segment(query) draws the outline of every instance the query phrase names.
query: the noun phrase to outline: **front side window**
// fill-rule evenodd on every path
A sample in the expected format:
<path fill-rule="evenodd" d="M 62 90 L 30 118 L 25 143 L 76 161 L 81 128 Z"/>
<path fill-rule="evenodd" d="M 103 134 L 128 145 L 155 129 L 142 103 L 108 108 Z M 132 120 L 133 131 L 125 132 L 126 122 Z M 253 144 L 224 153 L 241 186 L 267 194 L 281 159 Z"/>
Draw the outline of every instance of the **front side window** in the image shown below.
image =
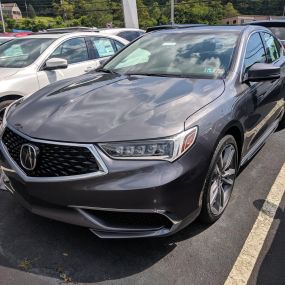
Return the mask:
<path fill-rule="evenodd" d="M 112 56 L 113 55 L 116 53 L 115 47 L 112 40 L 107 38 L 92 37 L 91 40 L 91 41 L 96 52 L 99 58 Z"/>
<path fill-rule="evenodd" d="M 267 33 L 262 33 L 264 34 L 265 46 L 267 51 L 268 59 L 267 63 L 271 63 L 275 61 L 280 58 L 281 54 L 281 50 L 282 50 L 281 46 L 277 40 L 271 35 Z"/>
<path fill-rule="evenodd" d="M 28 38 L 23 38 L 15 39 L 0 46 L 0 67 L 7 68 L 23 68 L 28 66 L 34 62 L 50 45 L 55 39 L 43 38 L 30 38 L 26 37 Z"/>
<path fill-rule="evenodd" d="M 66 59 L 69 65 L 70 64 L 77 63 L 85 61 L 89 59 L 87 47 L 84 38 L 76 38 L 68 40 L 62 44 L 53 52 L 49 58 L 59 58 Z"/>
<path fill-rule="evenodd" d="M 219 32 L 215 34 L 211 33 L 194 33 L 168 32 L 165 33 L 149 34 L 139 39 L 127 47 L 104 66 L 104 68 L 123 74 L 136 74 L 166 76 L 190 77 L 213 78 L 219 78 L 224 76 L 229 69 L 239 35 L 239 32 Z"/>
<path fill-rule="evenodd" d="M 259 33 L 254 33 L 250 38 L 248 42 L 245 56 L 244 65 L 244 71 L 247 71 L 250 67 L 256 63 L 265 63 L 266 61 L 266 55 L 263 43 Z"/>

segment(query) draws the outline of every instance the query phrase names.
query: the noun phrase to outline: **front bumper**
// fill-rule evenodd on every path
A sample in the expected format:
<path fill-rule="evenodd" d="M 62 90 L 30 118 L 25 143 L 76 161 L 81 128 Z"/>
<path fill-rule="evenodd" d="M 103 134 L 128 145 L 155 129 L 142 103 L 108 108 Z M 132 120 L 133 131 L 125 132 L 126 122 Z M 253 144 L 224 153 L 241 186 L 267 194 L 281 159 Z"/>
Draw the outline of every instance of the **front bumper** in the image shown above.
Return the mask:
<path fill-rule="evenodd" d="M 164 161 L 128 161 L 112 160 L 97 148 L 97 151 L 107 169 L 104 175 L 89 175 L 85 177 L 67 177 L 59 179 L 32 178 L 25 175 L 17 166 L 10 156 L 4 145 L 0 142 L 0 158 L 1 168 L 4 175 L 4 185 L 19 201 L 25 208 L 38 215 L 64 222 L 86 227 L 98 236 L 105 238 L 127 238 L 161 236 L 173 234 L 187 225 L 198 216 L 201 206 L 203 184 L 209 163 L 205 151 L 202 158 L 198 151 L 199 145 L 195 146 L 178 160 L 172 163 Z"/>

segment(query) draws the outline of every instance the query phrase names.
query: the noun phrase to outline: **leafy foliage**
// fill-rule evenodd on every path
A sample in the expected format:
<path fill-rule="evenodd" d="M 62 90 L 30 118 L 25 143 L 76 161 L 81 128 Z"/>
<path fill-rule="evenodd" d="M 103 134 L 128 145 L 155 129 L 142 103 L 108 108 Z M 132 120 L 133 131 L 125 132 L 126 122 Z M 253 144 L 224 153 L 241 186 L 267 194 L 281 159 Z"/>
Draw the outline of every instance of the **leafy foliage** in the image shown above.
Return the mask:
<path fill-rule="evenodd" d="M 53 27 L 80 26 L 105 27 L 107 23 L 112 23 L 114 26 L 119 27 L 124 25 L 122 6 L 121 0 L 26 0 L 28 7 L 28 14 L 30 19 L 24 19 L 16 22 L 9 19 L 6 22 L 8 28 L 22 28 L 36 30 L 40 27 L 45 28 Z M 175 22 L 180 23 L 195 23 L 216 24 L 220 23 L 223 18 L 233 17 L 239 14 L 252 14 L 281 15 L 283 11 L 284 0 L 253 0 L 249 1 L 245 0 L 176 0 L 175 13 Z M 142 28 L 155 25 L 170 23 L 170 0 L 136 0 L 138 9 L 139 21 Z M 25 17 L 25 0 L 14 0 L 19 5 Z M 49 16 L 44 19 L 44 17 L 35 17 L 36 15 Z M 8 2 L 13 2 L 10 0 L 2 0 L 3 3 Z"/>

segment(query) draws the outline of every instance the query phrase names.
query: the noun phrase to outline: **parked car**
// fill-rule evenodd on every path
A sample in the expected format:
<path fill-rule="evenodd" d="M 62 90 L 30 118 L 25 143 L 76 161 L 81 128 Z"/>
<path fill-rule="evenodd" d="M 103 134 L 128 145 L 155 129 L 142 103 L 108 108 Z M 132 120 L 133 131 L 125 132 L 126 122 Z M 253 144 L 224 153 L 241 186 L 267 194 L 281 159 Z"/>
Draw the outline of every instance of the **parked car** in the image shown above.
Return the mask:
<path fill-rule="evenodd" d="M 1 45 L 14 39 L 13 37 L 0 37 L 0 45 Z"/>
<path fill-rule="evenodd" d="M 256 21 L 248 23 L 248 25 L 256 25 L 266 27 L 270 29 L 281 41 L 284 47 L 285 43 L 285 21 L 283 20 L 265 20 L 263 21 Z"/>
<path fill-rule="evenodd" d="M 82 76 L 62 81 L 46 87 L 27 98 L 19 100 L 7 108 L 1 130 L 1 162 L 6 188 L 27 208 L 36 214 L 89 228 L 98 236 L 104 238 L 126 238 L 164 236 L 172 234 L 182 229 L 199 216 L 205 222 L 212 223 L 220 218 L 229 202 L 239 168 L 249 161 L 279 125 L 284 126 L 284 71 L 285 62 L 282 45 L 268 29 L 252 26 L 208 26 L 185 29 L 162 30 L 144 35 L 121 51 L 100 69 Z"/>
<path fill-rule="evenodd" d="M 145 33 L 145 31 L 140 29 L 128 28 L 105 28 L 99 29 L 95 27 L 67 27 L 69 28 L 64 28 L 48 29 L 47 32 L 59 33 L 74 32 L 93 32 L 104 33 L 104 34 L 116 36 L 124 39 L 130 42 L 134 40 L 140 36 Z"/>
<path fill-rule="evenodd" d="M 33 34 L 32 32 L 16 32 L 18 33 L 14 32 L 6 32 L 4 33 L 0 33 L 0 37 L 23 37 Z"/>
<path fill-rule="evenodd" d="M 205 26 L 205 24 L 171 24 L 167 25 L 160 25 L 147 28 L 146 33 L 167 29 L 175 29 L 188 28 L 192 27 Z"/>
<path fill-rule="evenodd" d="M 96 32 L 99 30 L 95 27 L 87 27 L 79 26 L 77 27 L 73 27 L 57 28 L 48 29 L 45 31 L 43 32 L 56 33 L 61 33 L 78 32 Z"/>
<path fill-rule="evenodd" d="M 117 36 L 131 42 L 145 33 L 145 31 L 140 29 L 122 28 L 107 28 L 105 29 L 101 29 L 97 31 L 105 34 Z"/>
<path fill-rule="evenodd" d="M 50 33 L 29 36 L 22 38 L 18 38 L 0 47 L 0 72 L 1 76 L 0 93 L 0 112 L 13 101 L 24 96 L 30 95 L 43 87 L 56 81 L 80 75 L 90 71 L 96 68 L 100 65 L 100 61 L 108 58 L 114 54 L 129 42 L 115 36 L 87 32 L 89 33 L 48 34 Z"/>
<path fill-rule="evenodd" d="M 63 28 L 58 28 L 48 29 L 40 32 L 43 33 L 47 33 L 45 32 L 56 34 L 68 33 L 83 32 L 96 32 L 99 30 L 95 27 L 92 28 L 88 27 L 67 27 Z"/>

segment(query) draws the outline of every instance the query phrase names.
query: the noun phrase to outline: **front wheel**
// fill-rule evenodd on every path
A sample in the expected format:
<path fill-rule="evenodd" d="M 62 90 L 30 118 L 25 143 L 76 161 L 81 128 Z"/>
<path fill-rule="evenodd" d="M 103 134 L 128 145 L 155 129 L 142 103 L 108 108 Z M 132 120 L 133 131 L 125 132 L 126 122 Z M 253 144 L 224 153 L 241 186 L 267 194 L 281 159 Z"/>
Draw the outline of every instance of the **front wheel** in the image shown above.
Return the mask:
<path fill-rule="evenodd" d="M 6 107 L 7 107 L 15 101 L 12 100 L 8 100 L 6 101 L 0 102 L 0 125 L 2 124 L 3 118 L 5 111 Z"/>
<path fill-rule="evenodd" d="M 203 193 L 203 204 L 201 213 L 200 217 L 203 222 L 209 223 L 213 223 L 220 218 L 229 202 L 237 174 L 238 168 L 238 150 L 236 142 L 233 136 L 227 134 L 219 143 L 215 151 L 212 159 L 204 186 Z"/>

